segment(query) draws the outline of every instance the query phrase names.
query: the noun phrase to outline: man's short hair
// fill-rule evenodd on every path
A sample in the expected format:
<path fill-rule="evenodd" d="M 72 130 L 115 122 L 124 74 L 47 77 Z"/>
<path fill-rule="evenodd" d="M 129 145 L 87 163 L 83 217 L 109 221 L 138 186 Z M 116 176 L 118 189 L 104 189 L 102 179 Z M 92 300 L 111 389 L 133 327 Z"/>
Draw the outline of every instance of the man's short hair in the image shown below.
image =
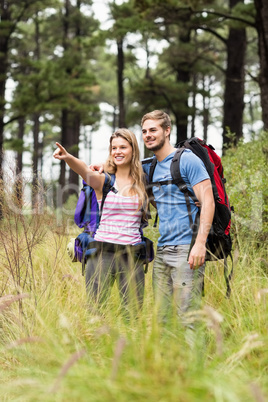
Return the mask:
<path fill-rule="evenodd" d="M 160 110 L 155 110 L 153 111 L 148 113 L 143 116 L 141 122 L 141 126 L 143 126 L 144 122 L 147 120 L 158 120 L 160 124 L 160 125 L 163 129 L 167 129 L 169 126 L 171 129 L 171 121 L 170 116 L 166 113 Z"/>

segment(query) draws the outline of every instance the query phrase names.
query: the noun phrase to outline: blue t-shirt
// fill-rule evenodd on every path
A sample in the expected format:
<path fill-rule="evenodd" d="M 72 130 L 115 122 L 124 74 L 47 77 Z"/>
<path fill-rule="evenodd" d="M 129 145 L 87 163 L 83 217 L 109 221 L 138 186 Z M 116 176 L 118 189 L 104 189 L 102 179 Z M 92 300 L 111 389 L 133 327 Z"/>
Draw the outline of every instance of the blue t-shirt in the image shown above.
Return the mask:
<path fill-rule="evenodd" d="M 184 195 L 175 184 L 167 184 L 169 185 L 153 186 L 153 194 L 157 207 L 159 218 L 159 230 L 160 236 L 158 240 L 158 246 L 169 245 L 176 245 L 191 244 L 192 232 L 190 226 L 186 203 Z M 202 161 L 190 150 L 186 150 L 181 154 L 180 165 L 180 169 L 181 175 L 190 190 L 195 185 L 209 178 L 207 171 Z M 175 150 L 161 162 L 158 161 L 155 168 L 152 181 L 154 182 L 172 179 L 170 168 L 171 162 L 175 154 Z M 190 196 L 190 202 L 193 220 L 194 221 L 198 209 Z M 150 164 L 143 165 L 145 173 L 149 173 Z"/>

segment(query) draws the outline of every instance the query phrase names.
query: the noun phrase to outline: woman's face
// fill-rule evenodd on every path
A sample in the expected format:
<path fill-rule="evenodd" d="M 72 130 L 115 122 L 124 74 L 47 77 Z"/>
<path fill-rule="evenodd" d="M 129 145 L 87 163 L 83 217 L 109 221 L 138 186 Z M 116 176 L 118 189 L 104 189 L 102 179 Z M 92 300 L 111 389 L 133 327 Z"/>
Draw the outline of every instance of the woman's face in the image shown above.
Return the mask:
<path fill-rule="evenodd" d="M 116 166 L 122 166 L 127 165 L 131 163 L 133 153 L 132 146 L 130 145 L 128 141 L 121 137 L 115 137 L 117 138 L 113 138 L 111 145 L 111 155 Z"/>

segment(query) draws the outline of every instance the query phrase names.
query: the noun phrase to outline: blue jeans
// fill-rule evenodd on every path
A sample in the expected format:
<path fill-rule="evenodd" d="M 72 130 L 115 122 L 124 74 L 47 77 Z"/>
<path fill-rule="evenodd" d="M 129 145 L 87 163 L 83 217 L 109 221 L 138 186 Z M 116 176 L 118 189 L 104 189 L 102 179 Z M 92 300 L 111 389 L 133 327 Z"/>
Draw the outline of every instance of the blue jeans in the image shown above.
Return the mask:
<path fill-rule="evenodd" d="M 153 272 L 153 287 L 155 300 L 158 310 L 159 320 L 164 321 L 174 301 L 177 314 L 184 325 L 192 327 L 192 325 L 187 323 L 187 318 L 185 313 L 199 309 L 201 304 L 203 284 L 204 280 L 205 264 L 195 270 L 190 269 L 188 262 L 189 245 L 179 245 L 175 246 L 166 246 L 158 247 L 154 263 Z"/>

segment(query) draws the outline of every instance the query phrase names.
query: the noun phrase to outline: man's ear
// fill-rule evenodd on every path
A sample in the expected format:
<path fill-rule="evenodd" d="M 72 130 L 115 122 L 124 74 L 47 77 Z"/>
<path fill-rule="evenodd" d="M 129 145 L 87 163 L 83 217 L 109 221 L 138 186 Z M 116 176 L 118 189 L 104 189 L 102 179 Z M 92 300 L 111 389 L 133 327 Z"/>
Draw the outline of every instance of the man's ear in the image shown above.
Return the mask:
<path fill-rule="evenodd" d="M 166 137 L 170 136 L 171 131 L 171 127 L 169 126 L 168 126 L 165 131 L 165 135 Z"/>

